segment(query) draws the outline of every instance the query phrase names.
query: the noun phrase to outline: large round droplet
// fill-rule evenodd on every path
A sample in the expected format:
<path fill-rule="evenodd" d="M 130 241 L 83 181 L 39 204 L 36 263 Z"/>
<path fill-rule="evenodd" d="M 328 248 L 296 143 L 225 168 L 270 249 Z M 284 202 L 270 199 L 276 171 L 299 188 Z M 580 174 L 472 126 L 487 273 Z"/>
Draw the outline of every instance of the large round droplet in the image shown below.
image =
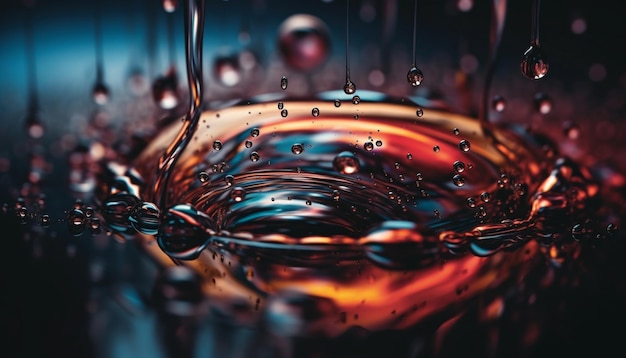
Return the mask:
<path fill-rule="evenodd" d="M 423 80 L 423 74 L 421 70 L 416 67 L 412 67 L 408 72 L 407 75 L 407 79 L 410 85 L 414 87 L 416 87 L 420 85 Z"/>
<path fill-rule="evenodd" d="M 200 212 L 190 205 L 184 204 L 179 204 L 168 209 L 164 214 L 162 218 L 162 223 L 158 230 L 158 237 L 157 241 L 161 249 L 172 258 L 184 260 L 191 260 L 197 258 L 210 241 L 211 237 L 215 232 L 216 225 L 210 217 L 202 212 Z"/>
<path fill-rule="evenodd" d="M 549 67 L 549 63 L 547 62 L 547 58 L 544 52 L 539 45 L 532 43 L 526 51 L 523 56 L 521 63 L 521 69 L 523 74 L 528 78 L 537 80 L 543 78 L 547 74 Z"/>
<path fill-rule="evenodd" d="M 318 18 L 314 16 L 302 14 L 299 14 L 288 17 L 280 26 L 278 32 L 278 49 L 286 65 L 294 69 L 308 71 L 316 68 L 326 61 L 328 57 L 331 45 L 329 32 L 326 25 Z"/>
<path fill-rule="evenodd" d="M 120 192 L 110 196 L 110 197 L 105 200 L 103 211 L 103 215 L 106 222 L 110 228 L 120 233 L 128 233 L 132 228 L 129 219 L 130 214 L 132 209 L 136 204 L 140 203 L 140 199 L 133 195 L 126 192 Z"/>
<path fill-rule="evenodd" d="M 135 230 L 146 235 L 157 235 L 160 221 L 159 219 L 160 210 L 154 203 L 146 202 L 142 202 L 135 205 L 131 210 L 129 217 L 130 223 Z"/>
<path fill-rule="evenodd" d="M 334 158 L 333 163 L 333 168 L 337 171 L 343 174 L 351 174 L 355 173 L 359 170 L 360 166 L 359 160 L 353 153 L 348 151 L 345 151 L 340 153 Z"/>

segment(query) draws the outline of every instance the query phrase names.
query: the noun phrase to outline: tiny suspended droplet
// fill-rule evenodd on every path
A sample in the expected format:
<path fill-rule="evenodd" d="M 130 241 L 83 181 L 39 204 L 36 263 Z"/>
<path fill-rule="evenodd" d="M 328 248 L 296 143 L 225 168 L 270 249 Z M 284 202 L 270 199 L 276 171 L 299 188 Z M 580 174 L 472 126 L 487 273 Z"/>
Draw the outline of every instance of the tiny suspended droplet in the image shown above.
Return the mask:
<path fill-rule="evenodd" d="M 420 85 L 423 80 L 423 74 L 421 70 L 416 67 L 411 67 L 407 74 L 407 79 L 410 85 L 414 87 L 416 87 Z"/>
<path fill-rule="evenodd" d="M 457 136 L 460 134 L 460 130 L 458 128 L 454 128 L 453 130 L 453 134 Z"/>
<path fill-rule="evenodd" d="M 281 110 L 285 107 L 284 106 L 283 102 L 278 102 L 278 105 L 277 106 L 279 110 Z"/>
<path fill-rule="evenodd" d="M 355 173 L 359 170 L 360 164 L 358 159 L 353 153 L 348 151 L 345 151 L 340 153 L 334 158 L 333 162 L 333 166 L 335 170 L 343 174 L 351 174 Z"/>
<path fill-rule="evenodd" d="M 416 115 L 419 117 L 422 117 L 424 113 L 423 108 L 419 107 L 418 108 L 416 111 Z"/>
<path fill-rule="evenodd" d="M 340 107 L 341 105 L 341 101 L 339 99 L 335 99 L 334 102 L 334 106 L 336 107 Z"/>
<path fill-rule="evenodd" d="M 352 81 L 348 79 L 346 82 L 346 83 L 343 88 L 344 92 L 345 93 L 349 95 L 352 94 L 354 94 L 356 90 L 356 86 Z"/>
<path fill-rule="evenodd" d="M 540 46 L 532 42 L 530 46 L 526 51 L 523 56 L 521 63 L 521 69 L 523 74 L 527 77 L 531 79 L 537 80 L 543 78 L 547 74 L 549 67 L 549 63 L 547 62 L 547 58 L 544 52 Z"/>
<path fill-rule="evenodd" d="M 311 112 L 314 117 L 318 117 L 320 113 L 319 109 L 316 107 L 314 107 Z"/>
<path fill-rule="evenodd" d="M 236 202 L 242 202 L 246 195 L 246 192 L 243 188 L 239 187 L 234 187 L 231 191 L 231 198 Z"/>
<path fill-rule="evenodd" d="M 364 145 L 364 149 L 367 151 L 372 151 L 374 149 L 374 145 L 373 143 L 368 141 Z"/>
<path fill-rule="evenodd" d="M 281 112 L 281 116 L 284 118 L 288 116 L 288 111 L 287 109 L 283 109 Z"/>
<path fill-rule="evenodd" d="M 505 99 L 501 96 L 497 95 L 492 99 L 492 107 L 495 111 L 499 112 L 503 112 L 506 108 L 506 106 L 507 104 Z"/>
<path fill-rule="evenodd" d="M 223 146 L 221 141 L 217 140 L 215 140 L 213 144 L 213 149 L 217 151 L 221 150 Z"/>
<path fill-rule="evenodd" d="M 248 140 L 246 140 L 245 143 L 245 147 L 247 148 L 251 148 L 253 144 L 252 141 Z"/>
<path fill-rule="evenodd" d="M 375 143 L 375 144 L 377 147 L 381 147 L 383 143 L 381 140 L 377 140 Z"/>
<path fill-rule="evenodd" d="M 103 105 L 107 103 L 109 99 L 109 90 L 107 86 L 102 83 L 99 82 L 95 84 L 95 85 L 92 92 L 92 96 L 95 103 L 99 105 Z"/>
<path fill-rule="evenodd" d="M 462 173 L 465 169 L 465 164 L 461 161 L 455 161 L 453 164 L 454 171 L 458 173 Z"/>
<path fill-rule="evenodd" d="M 251 131 L 251 136 L 253 137 L 257 137 L 259 136 L 260 132 L 259 128 L 253 128 Z"/>
<path fill-rule="evenodd" d="M 539 113 L 543 114 L 547 114 L 551 112 L 552 106 L 552 100 L 547 94 L 543 93 L 539 92 L 541 93 L 537 93 L 534 97 L 534 104 L 535 108 Z"/>
<path fill-rule="evenodd" d="M 465 178 L 461 175 L 459 174 L 457 174 L 453 176 L 453 182 L 456 186 L 460 187 L 464 185 L 465 183 Z"/>
<path fill-rule="evenodd" d="M 486 203 L 490 201 L 491 197 L 491 194 L 487 192 L 483 192 L 480 197 L 482 201 Z"/>
<path fill-rule="evenodd" d="M 352 98 L 352 103 L 356 105 L 360 103 L 361 101 L 361 100 L 360 96 L 356 95 Z"/>
<path fill-rule="evenodd" d="M 470 149 L 470 143 L 468 140 L 464 139 L 459 142 L 459 149 L 464 152 L 468 152 Z"/>
<path fill-rule="evenodd" d="M 200 171 L 202 172 L 198 173 L 198 179 L 201 183 L 205 183 L 208 182 L 210 178 L 208 173 L 204 171 Z"/>
<path fill-rule="evenodd" d="M 260 157 L 258 153 L 259 152 L 253 151 L 250 155 L 250 160 L 254 162 L 258 161 Z"/>
<path fill-rule="evenodd" d="M 69 211 L 67 218 L 67 225 L 69 230 L 73 235 L 77 236 L 83 233 L 86 223 L 85 215 L 83 211 L 79 209 L 73 209 Z"/>
<path fill-rule="evenodd" d="M 282 76 L 280 83 L 280 86 L 282 90 L 286 90 L 288 86 L 288 80 L 286 76 Z"/>
<path fill-rule="evenodd" d="M 302 153 L 304 151 L 304 147 L 303 145 L 299 143 L 296 143 L 292 145 L 291 149 L 292 153 L 297 155 Z"/>
<path fill-rule="evenodd" d="M 436 153 L 438 153 L 440 151 L 440 147 L 436 145 L 436 146 L 433 147 L 433 151 Z"/>
<path fill-rule="evenodd" d="M 565 136 L 569 139 L 574 140 L 578 139 L 578 138 L 580 134 L 580 128 L 577 124 L 569 120 L 563 123 L 563 132 Z"/>

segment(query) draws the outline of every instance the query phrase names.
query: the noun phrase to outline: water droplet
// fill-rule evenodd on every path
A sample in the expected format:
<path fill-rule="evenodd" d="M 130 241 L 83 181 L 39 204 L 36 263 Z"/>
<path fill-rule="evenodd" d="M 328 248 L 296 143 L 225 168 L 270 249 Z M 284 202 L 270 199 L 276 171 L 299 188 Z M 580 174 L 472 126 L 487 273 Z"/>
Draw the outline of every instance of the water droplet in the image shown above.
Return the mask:
<path fill-rule="evenodd" d="M 238 54 L 227 54 L 223 55 L 219 55 L 214 59 L 213 66 L 214 77 L 219 81 L 219 83 L 226 87 L 233 87 L 241 83 L 243 76 Z"/>
<path fill-rule="evenodd" d="M 227 186 L 229 187 L 233 184 L 234 180 L 234 177 L 231 175 L 226 175 L 224 178 L 224 180 Z"/>
<path fill-rule="evenodd" d="M 491 198 L 491 194 L 487 192 L 483 192 L 480 197 L 483 202 L 487 203 L 489 202 Z"/>
<path fill-rule="evenodd" d="M 453 164 L 454 171 L 458 173 L 462 173 L 465 169 L 465 164 L 461 161 L 455 161 Z"/>
<path fill-rule="evenodd" d="M 109 90 L 107 86 L 102 83 L 99 82 L 95 84 L 95 85 L 92 92 L 92 96 L 95 103 L 99 105 L 103 105 L 107 103 L 109 99 Z"/>
<path fill-rule="evenodd" d="M 281 110 L 285 107 L 284 106 L 283 102 L 278 102 L 278 105 L 277 106 L 279 110 Z"/>
<path fill-rule="evenodd" d="M 258 153 L 259 152 L 253 151 L 250 155 L 250 160 L 254 162 L 258 161 L 260 157 Z"/>
<path fill-rule="evenodd" d="M 539 45 L 532 42 L 530 46 L 526 51 L 523 56 L 521 63 L 521 69 L 523 74 L 528 78 L 537 80 L 543 78 L 547 74 L 549 67 L 549 63 L 547 62 L 547 58 L 544 52 Z"/>
<path fill-rule="evenodd" d="M 250 133 L 252 137 L 258 137 L 260 134 L 260 129 L 258 128 L 253 128 Z"/>
<path fill-rule="evenodd" d="M 284 118 L 288 116 L 288 111 L 287 109 L 283 109 L 281 112 L 281 116 Z"/>
<path fill-rule="evenodd" d="M 381 147 L 383 143 L 381 140 L 377 140 L 375 143 L 375 144 L 377 147 Z"/>
<path fill-rule="evenodd" d="M 348 80 L 347 80 L 343 88 L 344 92 L 345 93 L 349 95 L 352 94 L 354 94 L 356 90 L 356 86 L 352 81 Z"/>
<path fill-rule="evenodd" d="M 340 194 L 339 190 L 333 190 L 332 194 L 333 196 L 333 200 L 335 201 L 339 201 L 340 199 Z"/>
<path fill-rule="evenodd" d="M 114 230 L 121 233 L 125 233 L 132 229 L 129 222 L 130 213 L 133 207 L 140 202 L 139 198 L 126 192 L 120 192 L 110 196 L 110 197 L 105 200 L 103 215 L 107 224 Z"/>
<path fill-rule="evenodd" d="M 317 17 L 311 15 L 297 14 L 289 17 L 281 24 L 278 30 L 278 49 L 285 64 L 291 68 L 302 71 L 310 71 L 318 67 L 325 62 L 329 55 L 331 49 L 330 34 L 328 28 L 324 22 Z"/>
<path fill-rule="evenodd" d="M 245 143 L 245 147 L 247 148 L 251 148 L 253 144 L 252 141 L 248 140 L 246 140 Z"/>
<path fill-rule="evenodd" d="M 198 174 L 198 179 L 201 183 L 205 183 L 209 181 L 210 177 L 208 173 L 204 171 L 203 171 L 199 173 Z"/>
<path fill-rule="evenodd" d="M 352 103 L 356 105 L 360 103 L 361 101 L 361 100 L 360 96 L 356 95 L 352 98 Z"/>
<path fill-rule="evenodd" d="M 358 120 L 360 118 L 359 114 L 355 114 L 354 113 L 353 118 Z"/>
<path fill-rule="evenodd" d="M 280 83 L 280 86 L 282 90 L 286 90 L 288 86 L 288 80 L 286 76 L 282 76 Z"/>
<path fill-rule="evenodd" d="M 213 144 L 213 149 L 217 151 L 221 150 L 223 146 L 222 142 L 218 140 L 215 140 Z"/>
<path fill-rule="evenodd" d="M 436 145 L 436 146 L 433 147 L 433 151 L 436 153 L 438 153 L 440 151 L 440 147 Z"/>
<path fill-rule="evenodd" d="M 359 170 L 360 164 L 358 159 L 353 153 L 348 151 L 345 151 L 340 153 L 334 158 L 333 162 L 333 166 L 335 170 L 343 174 L 351 174 L 355 173 Z"/>
<path fill-rule="evenodd" d="M 178 3 L 178 1 L 176 0 L 163 0 L 162 3 L 163 9 L 168 13 L 172 13 L 176 10 Z"/>
<path fill-rule="evenodd" d="M 471 208 L 475 208 L 477 203 L 477 201 L 476 199 L 472 197 L 468 197 L 466 200 L 466 202 L 467 206 Z"/>
<path fill-rule="evenodd" d="M 458 128 L 454 128 L 453 130 L 453 134 L 456 136 L 458 136 L 460 134 L 460 130 Z"/>
<path fill-rule="evenodd" d="M 470 149 L 470 143 L 468 140 L 464 139 L 459 142 L 459 149 L 464 152 L 468 152 Z"/>
<path fill-rule="evenodd" d="M 413 155 L 411 153 L 407 153 L 406 158 L 407 156 L 407 159 L 411 160 L 413 159 Z"/>
<path fill-rule="evenodd" d="M 67 225 L 70 232 L 72 234 L 75 236 L 78 236 L 83 233 L 86 225 L 86 221 L 84 213 L 82 210 L 74 208 L 68 212 L 67 219 Z"/>
<path fill-rule="evenodd" d="M 464 185 L 465 183 L 465 178 L 461 175 L 459 174 L 457 174 L 453 176 L 453 182 L 456 186 L 460 187 Z"/>
<path fill-rule="evenodd" d="M 214 232 L 216 226 L 213 220 L 206 214 L 197 210 L 193 206 L 186 204 L 180 204 L 169 208 L 163 215 L 162 223 L 158 230 L 157 242 L 162 250 L 168 255 L 176 259 L 187 260 L 196 259 L 208 244 Z"/>
<path fill-rule="evenodd" d="M 416 115 L 419 117 L 422 117 L 424 113 L 423 108 L 419 107 L 418 107 L 416 111 Z"/>
<path fill-rule="evenodd" d="M 334 102 L 334 106 L 336 107 L 340 107 L 341 105 L 341 101 L 339 99 L 335 99 Z"/>
<path fill-rule="evenodd" d="M 231 191 L 231 198 L 236 202 L 242 202 L 246 195 L 246 192 L 243 188 L 239 187 L 234 187 Z"/>
<path fill-rule="evenodd" d="M 157 235 L 160 222 L 159 214 L 160 216 L 160 211 L 156 204 L 149 202 L 142 202 L 135 205 L 131 210 L 129 217 L 129 221 L 133 228 L 138 232 L 147 235 Z"/>
<path fill-rule="evenodd" d="M 49 215 L 47 214 L 43 214 L 41 218 L 41 225 L 44 227 L 48 227 L 50 224 L 50 220 L 51 220 Z"/>
<path fill-rule="evenodd" d="M 314 117 L 318 117 L 320 113 L 319 109 L 317 107 L 313 107 L 311 112 Z"/>
<path fill-rule="evenodd" d="M 492 100 L 492 107 L 495 111 L 499 112 L 503 112 L 506 108 L 507 102 L 506 104 L 506 100 L 501 96 L 494 96 L 494 98 Z"/>
<path fill-rule="evenodd" d="M 374 144 L 373 143 L 368 141 L 364 144 L 364 148 L 366 151 L 370 151 L 373 150 L 374 146 Z"/>
<path fill-rule="evenodd" d="M 304 151 L 304 147 L 303 145 L 299 143 L 296 143 L 292 145 L 291 149 L 292 153 L 297 155 L 302 153 Z"/>
<path fill-rule="evenodd" d="M 410 85 L 414 87 L 416 87 L 420 85 L 423 80 L 423 74 L 421 70 L 416 67 L 411 67 L 407 74 L 407 79 Z"/>
<path fill-rule="evenodd" d="M 563 127 L 563 132 L 565 136 L 569 139 L 574 140 L 578 139 L 578 138 L 580 134 L 580 128 L 577 124 L 572 121 L 568 121 L 570 120 L 564 122 Z"/>
<path fill-rule="evenodd" d="M 534 106 L 537 111 L 542 114 L 547 114 L 551 112 L 552 106 L 552 99 L 547 94 L 543 93 L 539 92 L 541 93 L 537 93 L 534 97 Z"/>

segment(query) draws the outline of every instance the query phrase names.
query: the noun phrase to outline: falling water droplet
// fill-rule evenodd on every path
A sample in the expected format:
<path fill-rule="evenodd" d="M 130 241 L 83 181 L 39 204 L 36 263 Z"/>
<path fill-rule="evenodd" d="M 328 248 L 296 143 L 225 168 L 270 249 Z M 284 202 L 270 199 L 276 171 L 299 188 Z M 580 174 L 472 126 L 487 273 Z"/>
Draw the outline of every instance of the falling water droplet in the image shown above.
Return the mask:
<path fill-rule="evenodd" d="M 339 99 L 335 99 L 334 102 L 334 106 L 336 107 L 340 107 L 341 105 L 341 101 Z"/>
<path fill-rule="evenodd" d="M 481 200 L 486 203 L 488 203 L 489 202 L 491 198 L 491 194 L 487 192 L 483 192 L 480 196 Z"/>
<path fill-rule="evenodd" d="M 213 149 L 217 151 L 221 150 L 223 146 L 222 142 L 218 140 L 215 140 L 213 144 Z"/>
<path fill-rule="evenodd" d="M 356 86 L 353 82 L 348 79 L 346 82 L 346 83 L 343 88 L 344 92 L 345 93 L 349 95 L 352 94 L 354 94 L 356 90 Z"/>
<path fill-rule="evenodd" d="M 410 85 L 414 87 L 416 87 L 420 85 L 423 80 L 423 74 L 421 70 L 416 67 L 412 67 L 408 72 L 407 75 L 407 79 Z"/>
<path fill-rule="evenodd" d="M 67 216 L 67 225 L 69 230 L 74 236 L 78 236 L 83 233 L 86 225 L 86 221 L 85 216 L 83 211 L 77 208 L 70 210 Z"/>
<path fill-rule="evenodd" d="M 527 77 L 531 79 L 537 80 L 543 78 L 547 73 L 549 68 L 549 64 L 547 60 L 547 57 L 542 49 L 539 45 L 532 43 L 526 51 L 523 56 L 521 63 L 521 69 L 523 74 Z"/>
<path fill-rule="evenodd" d="M 335 170 L 343 174 L 351 174 L 355 173 L 359 170 L 360 166 L 359 160 L 353 153 L 348 151 L 345 151 L 340 153 L 334 158 L 333 162 L 333 166 Z"/>
<path fill-rule="evenodd" d="M 374 144 L 371 142 L 366 142 L 364 145 L 364 149 L 367 151 L 372 151 L 374 147 Z"/>
<path fill-rule="evenodd" d="M 245 145 L 246 148 L 251 148 L 253 144 L 252 141 L 248 140 L 246 140 L 244 145 Z"/>
<path fill-rule="evenodd" d="M 281 112 L 281 116 L 284 118 L 288 116 L 288 111 L 287 109 L 283 109 Z"/>
<path fill-rule="evenodd" d="M 460 135 L 460 130 L 458 128 L 454 128 L 453 130 L 453 134 L 456 136 Z"/>
<path fill-rule="evenodd" d="M 316 107 L 314 107 L 311 112 L 314 117 L 318 117 L 320 113 L 319 109 Z"/>
<path fill-rule="evenodd" d="M 360 103 L 361 99 L 358 95 L 355 95 L 352 99 L 352 103 L 356 105 Z"/>
<path fill-rule="evenodd" d="M 440 151 L 440 147 L 436 145 L 436 146 L 433 147 L 433 151 L 436 153 L 438 153 Z"/>
<path fill-rule="evenodd" d="M 416 115 L 419 117 L 422 117 L 424 113 L 423 108 L 419 107 L 418 108 L 416 111 Z"/>
<path fill-rule="evenodd" d="M 251 161 L 256 162 L 258 161 L 260 157 L 258 153 L 259 152 L 253 151 L 250 155 L 250 159 Z"/>
<path fill-rule="evenodd" d="M 95 84 L 92 92 L 92 96 L 95 103 L 99 105 L 103 105 L 107 103 L 109 99 L 109 90 L 107 86 L 100 82 L 99 82 Z"/>
<path fill-rule="evenodd" d="M 327 60 L 331 47 L 329 30 L 326 25 L 322 20 L 315 16 L 303 14 L 297 14 L 289 17 L 280 25 L 278 32 L 278 48 L 284 62 L 291 68 L 302 71 L 310 71 L 318 67 Z"/>
<path fill-rule="evenodd" d="M 284 106 L 283 102 L 278 102 L 278 105 L 277 106 L 279 110 L 281 110 L 285 107 Z"/>
<path fill-rule="evenodd" d="M 260 129 L 258 128 L 253 128 L 251 131 L 251 136 L 254 137 L 258 137 L 260 133 Z"/>
<path fill-rule="evenodd" d="M 461 161 L 455 161 L 453 164 L 454 171 L 458 173 L 460 173 L 464 172 L 465 168 L 465 164 Z"/>

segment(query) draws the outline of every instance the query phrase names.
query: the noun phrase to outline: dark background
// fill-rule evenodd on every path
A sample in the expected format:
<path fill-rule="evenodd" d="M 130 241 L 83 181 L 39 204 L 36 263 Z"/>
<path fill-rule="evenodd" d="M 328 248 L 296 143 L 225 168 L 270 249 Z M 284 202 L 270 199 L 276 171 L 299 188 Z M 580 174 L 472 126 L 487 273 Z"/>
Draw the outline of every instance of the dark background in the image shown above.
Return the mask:
<path fill-rule="evenodd" d="M 39 115 L 47 130 L 39 143 L 51 168 L 40 188 L 47 197 L 46 211 L 57 221 L 77 198 L 67 189 L 67 151 L 59 148 L 59 138 L 68 133 L 80 138 L 86 121 L 97 108 L 91 100 L 91 89 L 96 79 L 93 17 L 97 10 L 102 19 L 105 78 L 111 90 L 111 102 L 106 106 L 117 129 L 133 119 L 124 109 L 136 102 L 126 86 L 127 77 L 138 69 L 150 80 L 167 69 L 169 60 L 166 19 L 158 1 L 103 1 L 39 0 L 30 8 L 19 1 L 0 1 L 0 147 L 0 200 L 12 207 L 28 172 L 31 143 L 22 125 L 28 113 L 29 72 L 24 23 L 32 15 Z M 521 77 L 519 61 L 530 40 L 531 1 L 511 1 L 509 6 L 500 59 L 492 92 L 505 94 L 510 104 L 506 120 L 531 123 L 547 129 L 557 140 L 564 140 L 560 129 L 564 121 L 573 119 L 582 127 L 585 138 L 578 145 L 587 155 L 579 155 L 581 160 L 595 159 L 623 174 L 626 59 L 622 49 L 626 39 L 623 14 L 618 1 L 543 1 L 541 9 L 541 44 L 549 55 L 551 69 L 545 80 L 534 82 Z M 100 250 L 88 234 L 73 238 L 62 223 L 53 222 L 51 230 L 33 232 L 31 226 L 21 224 L 11 215 L 0 216 L 0 241 L 4 250 L 0 278 L 0 333 L 4 357 L 91 357 L 107 341 L 93 338 L 93 312 L 106 311 L 106 307 L 95 309 L 101 294 L 118 290 L 121 284 L 142 278 L 125 260 L 142 260 L 132 253 L 120 254 L 112 245 Z M 626 320 L 626 270 L 623 234 L 586 249 L 571 272 L 579 283 L 546 290 L 526 314 L 538 318 L 543 330 L 534 347 L 526 356 L 623 356 L 623 324 Z M 333 45 L 328 63 L 320 72 L 334 71 L 341 81 L 344 57 L 345 5 L 344 1 L 206 1 L 205 74 L 209 98 L 220 91 L 209 68 L 218 49 L 241 50 L 236 36 L 243 23 L 250 24 L 251 42 L 259 52 L 265 70 L 284 68 L 276 51 L 276 31 L 280 22 L 293 13 L 309 13 L 324 19 L 330 30 Z M 489 1 L 478 1 L 467 14 L 456 9 L 456 1 L 419 0 L 417 62 L 426 75 L 425 87 L 446 95 L 456 91 L 446 80 L 446 71 L 457 71 L 462 54 L 472 53 L 478 63 L 477 71 L 469 74 L 473 92 L 481 89 L 488 51 Z M 384 22 L 379 15 L 369 24 L 358 18 L 351 20 L 352 74 L 359 88 L 376 88 L 367 83 L 366 74 L 372 67 L 381 66 L 390 74 L 386 90 L 397 91 L 392 84 L 405 80 L 391 75 L 397 67 L 402 75 L 410 65 L 413 1 L 398 1 L 398 10 L 387 25 L 394 29 L 388 57 L 370 49 L 382 47 Z M 531 97 L 538 91 L 548 91 L 555 100 L 555 110 L 548 117 L 537 119 L 532 113 Z M 176 66 L 184 72 L 183 14 L 180 8 L 175 12 Z M 256 94 L 274 90 L 278 80 L 270 78 L 255 85 Z M 571 33 L 571 22 L 578 17 L 585 19 L 588 30 L 581 34 Z M 105 276 L 94 280 L 94 260 L 106 263 Z M 606 75 L 590 78 L 590 69 L 600 64 Z M 351 1 L 355 14 L 368 1 Z M 378 15 L 382 13 L 382 3 L 374 2 Z M 504 350 L 500 356 L 515 356 L 515 352 Z"/>

